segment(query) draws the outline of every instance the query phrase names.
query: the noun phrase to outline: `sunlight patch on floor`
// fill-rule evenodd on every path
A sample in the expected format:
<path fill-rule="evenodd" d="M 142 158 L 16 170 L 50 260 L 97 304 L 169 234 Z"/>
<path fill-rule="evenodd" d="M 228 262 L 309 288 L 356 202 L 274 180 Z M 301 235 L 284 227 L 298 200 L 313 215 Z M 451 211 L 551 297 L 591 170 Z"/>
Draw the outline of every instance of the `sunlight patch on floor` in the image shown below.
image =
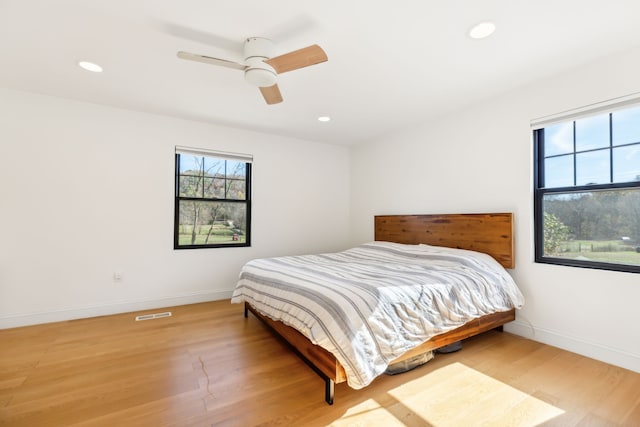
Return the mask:
<path fill-rule="evenodd" d="M 414 380 L 408 382 L 388 392 L 400 404 L 420 418 L 428 425 L 436 427 L 484 425 L 489 426 L 535 426 L 563 414 L 564 411 L 550 404 L 479 372 L 460 363 L 453 363 Z"/>
<path fill-rule="evenodd" d="M 369 399 L 348 409 L 346 413 L 339 419 L 333 422 L 328 426 L 335 427 L 361 427 L 377 426 L 402 427 L 406 425 L 401 422 L 392 414 L 373 399 Z"/>

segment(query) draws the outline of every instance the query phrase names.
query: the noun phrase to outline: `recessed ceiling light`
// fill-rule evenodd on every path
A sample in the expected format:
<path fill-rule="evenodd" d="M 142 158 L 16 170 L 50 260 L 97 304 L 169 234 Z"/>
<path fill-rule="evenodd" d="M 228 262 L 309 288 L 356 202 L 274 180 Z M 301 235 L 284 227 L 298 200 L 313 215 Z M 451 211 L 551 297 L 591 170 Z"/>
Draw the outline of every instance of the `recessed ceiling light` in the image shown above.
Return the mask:
<path fill-rule="evenodd" d="M 494 23 L 489 21 L 485 21 L 478 24 L 473 27 L 469 32 L 469 36 L 474 39 L 480 39 L 485 38 L 494 33 L 496 27 Z"/>
<path fill-rule="evenodd" d="M 99 65 L 91 62 L 85 61 L 80 61 L 79 63 L 78 61 L 78 66 L 88 71 L 95 72 L 102 72 L 103 68 Z"/>
<path fill-rule="evenodd" d="M 332 119 L 328 116 L 319 116 L 317 120 L 321 122 L 328 122 Z"/>

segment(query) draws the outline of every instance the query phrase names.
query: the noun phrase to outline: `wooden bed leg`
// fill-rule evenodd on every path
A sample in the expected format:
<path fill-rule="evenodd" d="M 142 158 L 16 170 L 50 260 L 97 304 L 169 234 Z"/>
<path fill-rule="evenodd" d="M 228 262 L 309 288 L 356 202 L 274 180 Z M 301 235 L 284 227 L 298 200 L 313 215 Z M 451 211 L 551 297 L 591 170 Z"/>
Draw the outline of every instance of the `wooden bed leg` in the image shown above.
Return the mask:
<path fill-rule="evenodd" d="M 501 325 L 493 329 L 496 331 L 501 332 L 503 332 L 504 331 L 503 326 L 504 325 Z"/>
<path fill-rule="evenodd" d="M 333 405 L 334 401 L 335 386 L 335 382 L 332 380 L 326 377 L 325 382 L 325 400 L 329 405 Z"/>

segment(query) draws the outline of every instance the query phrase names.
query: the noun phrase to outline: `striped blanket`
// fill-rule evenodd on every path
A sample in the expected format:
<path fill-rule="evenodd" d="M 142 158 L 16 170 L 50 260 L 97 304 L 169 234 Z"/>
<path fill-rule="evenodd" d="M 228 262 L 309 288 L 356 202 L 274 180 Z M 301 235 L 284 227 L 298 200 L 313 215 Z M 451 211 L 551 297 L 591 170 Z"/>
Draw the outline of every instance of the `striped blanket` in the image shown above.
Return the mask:
<path fill-rule="evenodd" d="M 297 329 L 311 341 L 332 353 L 345 369 L 349 386 L 355 389 L 364 387 L 385 370 L 391 361 L 435 335 L 454 329 L 475 318 L 488 314 L 521 307 L 525 300 L 510 276 L 490 255 L 470 251 L 424 245 L 407 245 L 385 242 L 371 242 L 337 253 L 281 257 L 252 260 L 243 267 L 231 301 L 235 303 L 248 302 L 264 315 Z"/>

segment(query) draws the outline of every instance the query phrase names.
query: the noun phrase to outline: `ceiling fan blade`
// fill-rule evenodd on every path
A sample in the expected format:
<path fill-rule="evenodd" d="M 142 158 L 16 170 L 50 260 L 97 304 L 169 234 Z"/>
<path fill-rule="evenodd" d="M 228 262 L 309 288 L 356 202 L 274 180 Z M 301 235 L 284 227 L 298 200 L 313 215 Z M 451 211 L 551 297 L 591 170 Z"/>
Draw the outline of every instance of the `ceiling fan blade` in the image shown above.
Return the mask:
<path fill-rule="evenodd" d="M 247 68 L 246 65 L 237 63 L 235 62 L 217 58 L 186 52 L 180 50 L 177 54 L 178 57 L 182 59 L 195 61 L 209 64 L 222 66 L 226 67 L 240 70 L 244 70 Z"/>
<path fill-rule="evenodd" d="M 263 61 L 273 67 L 278 74 L 281 74 L 290 71 L 327 61 L 328 59 L 327 55 L 321 47 L 317 45 L 313 45 Z"/>
<path fill-rule="evenodd" d="M 283 99 L 277 84 L 272 85 L 274 86 L 266 87 L 261 87 L 259 88 L 267 104 L 271 105 L 279 103 L 283 101 Z"/>

